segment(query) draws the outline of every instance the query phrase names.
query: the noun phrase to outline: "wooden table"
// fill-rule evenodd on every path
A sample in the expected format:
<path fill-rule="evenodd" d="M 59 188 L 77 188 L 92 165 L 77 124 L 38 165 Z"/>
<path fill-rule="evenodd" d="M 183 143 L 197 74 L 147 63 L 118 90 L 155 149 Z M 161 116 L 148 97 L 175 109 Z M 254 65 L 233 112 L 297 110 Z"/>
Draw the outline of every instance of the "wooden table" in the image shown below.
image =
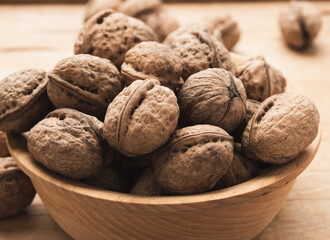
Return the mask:
<path fill-rule="evenodd" d="M 330 239 L 330 156 L 328 152 L 330 145 L 330 113 L 329 109 L 330 75 L 330 3 L 324 2 L 315 3 L 323 12 L 323 27 L 317 40 L 312 48 L 305 52 L 295 52 L 285 46 L 281 39 L 277 19 L 279 11 L 286 3 L 280 2 L 255 2 L 253 3 L 222 3 L 200 4 L 169 4 L 165 6 L 183 23 L 195 21 L 211 14 L 226 13 L 233 15 L 239 22 L 242 33 L 241 39 L 235 50 L 240 53 L 249 56 L 264 55 L 268 62 L 280 69 L 291 83 L 295 86 L 297 91 L 308 96 L 316 103 L 321 115 L 323 138 L 318 154 L 308 168 L 297 180 L 293 189 L 280 212 L 272 222 L 256 239 L 261 240 L 267 240 L 278 239 L 287 240 Z M 84 10 L 83 5 L 0 5 L 0 79 L 14 71 L 24 68 L 37 67 L 49 70 L 61 59 L 73 54 L 73 43 L 81 26 Z M 51 218 L 37 196 L 31 206 L 18 216 L 0 220 L 0 239 L 71 239 L 68 235 L 59 228 Z"/>

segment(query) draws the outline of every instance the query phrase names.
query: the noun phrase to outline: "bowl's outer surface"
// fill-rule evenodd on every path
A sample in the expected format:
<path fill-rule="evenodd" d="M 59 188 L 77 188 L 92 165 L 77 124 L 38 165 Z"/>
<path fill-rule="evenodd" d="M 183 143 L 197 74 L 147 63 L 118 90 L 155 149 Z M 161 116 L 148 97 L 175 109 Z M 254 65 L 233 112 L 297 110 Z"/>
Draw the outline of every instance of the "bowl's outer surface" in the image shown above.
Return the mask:
<path fill-rule="evenodd" d="M 145 197 L 119 193 L 97 189 L 76 181 L 71 180 L 51 172 L 37 163 L 29 153 L 26 144 L 26 138 L 21 134 L 8 134 L 8 143 L 11 154 L 21 168 L 31 179 L 40 197 L 54 219 L 69 235 L 76 239 L 196 239 L 252 239 L 268 225 L 278 212 L 291 189 L 297 176 L 309 165 L 316 153 L 321 140 L 321 130 L 312 144 L 293 161 L 284 165 L 275 167 L 270 171 L 263 172 L 260 176 L 239 185 L 225 189 L 208 193 L 185 196 L 157 197 Z"/>

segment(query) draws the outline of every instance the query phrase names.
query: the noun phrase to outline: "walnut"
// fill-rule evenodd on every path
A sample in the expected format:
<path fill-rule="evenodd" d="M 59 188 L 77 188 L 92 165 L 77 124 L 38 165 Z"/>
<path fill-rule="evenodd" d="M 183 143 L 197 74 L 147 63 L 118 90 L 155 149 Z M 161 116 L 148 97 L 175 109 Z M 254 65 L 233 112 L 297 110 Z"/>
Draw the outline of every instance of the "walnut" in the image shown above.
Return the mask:
<path fill-rule="evenodd" d="M 130 194 L 140 195 L 145 196 L 160 196 L 169 195 L 165 189 L 158 183 L 151 168 L 149 167 L 144 171 L 133 186 L 131 190 L 130 189 Z"/>
<path fill-rule="evenodd" d="M 178 99 L 181 112 L 180 118 L 185 124 L 190 125 L 205 123 L 218 126 L 229 132 L 233 131 L 244 119 L 246 112 L 246 96 L 244 87 L 241 81 L 233 76 L 231 73 L 223 69 L 217 68 L 213 68 L 202 71 L 189 77 L 180 90 L 178 94 Z"/>
<path fill-rule="evenodd" d="M 6 135 L 5 133 L 0 131 L 0 157 L 5 157 L 10 156 L 10 155 L 7 145 L 6 139 Z"/>
<path fill-rule="evenodd" d="M 22 172 L 11 157 L 7 157 L 5 158 L 0 158 L 0 218 L 2 218 L 14 215 L 20 212 L 25 208 L 31 203 L 35 196 L 35 191 L 30 179 Z"/>
<path fill-rule="evenodd" d="M 213 189 L 214 190 L 222 189 L 225 188 L 239 184 L 249 180 L 259 175 L 259 169 L 256 161 L 248 159 L 248 158 L 244 156 L 241 152 L 241 147 L 239 143 L 235 143 L 234 151 L 234 155 L 232 163 L 229 169 L 226 173 L 217 183 Z"/>
<path fill-rule="evenodd" d="M 233 155 L 233 138 L 227 134 L 224 130 L 218 127 L 210 125 L 197 125 L 188 127 L 175 131 L 168 142 L 162 147 L 155 152 L 153 160 L 153 168 L 156 179 L 164 188 L 171 192 L 182 194 L 188 194 L 205 192 L 213 187 L 216 183 L 227 171 L 232 163 Z"/>
<path fill-rule="evenodd" d="M 313 5 L 309 2 L 305 1 L 299 2 L 295 1 L 291 1 L 289 6 L 282 11 L 279 18 L 279 23 L 282 35 L 286 43 L 290 46 L 294 48 L 300 49 L 304 49 L 310 46 L 317 35 L 321 27 L 321 14 L 319 10 Z"/>
<path fill-rule="evenodd" d="M 145 13 L 151 12 L 161 6 L 162 2 L 161 0 L 123 0 L 121 5 L 119 6 L 118 11 L 130 16 L 134 17 L 139 18 L 139 16 L 144 14 Z"/>
<path fill-rule="evenodd" d="M 175 51 L 179 53 L 184 63 L 182 76 L 184 80 L 193 74 L 208 68 L 223 68 L 235 74 L 236 67 L 232 61 L 228 51 L 219 41 L 202 30 L 198 30 L 184 31 L 180 28 L 168 35 L 164 42 L 164 44 L 168 45 Z"/>
<path fill-rule="evenodd" d="M 240 38 L 240 31 L 237 23 L 232 17 L 228 15 L 223 15 L 225 16 L 218 16 L 214 17 L 209 20 L 212 26 L 212 32 L 220 37 L 223 44 L 228 50 L 230 50 L 236 45 Z"/>
<path fill-rule="evenodd" d="M 38 69 L 26 69 L 21 71 L 15 72 L 0 81 L 0 131 L 7 132 L 23 132 L 27 131 L 45 116 L 53 107 L 48 98 L 46 92 L 46 88 L 48 83 L 48 79 L 44 70 Z"/>
<path fill-rule="evenodd" d="M 286 80 L 281 72 L 275 68 L 269 65 L 265 60 L 263 56 L 259 56 L 251 59 L 237 68 L 236 77 L 240 79 L 243 83 L 245 87 L 248 98 L 256 100 L 261 101 L 261 102 L 270 96 L 276 94 L 281 93 L 285 91 L 286 84 Z"/>
<path fill-rule="evenodd" d="M 28 148 L 35 160 L 39 162 L 47 168 L 55 172 L 73 179 L 79 179 L 86 178 L 95 174 L 101 170 L 107 163 L 111 161 L 113 152 L 107 145 L 102 132 L 103 123 L 98 120 L 94 117 L 85 114 L 72 109 L 63 108 L 54 111 L 48 114 L 45 119 L 41 121 L 31 129 L 28 135 Z"/>
<path fill-rule="evenodd" d="M 320 117 L 316 107 L 309 99 L 304 96 L 294 93 L 282 93 L 271 97 L 265 100 L 259 107 L 249 122 L 243 134 L 242 140 L 242 144 L 244 152 L 248 157 L 268 163 L 277 164 L 282 164 L 292 160 L 311 143 L 317 135 Z"/>
<path fill-rule="evenodd" d="M 146 154 L 151 152 L 165 143 L 168 139 L 170 135 L 176 128 L 179 115 L 179 107 L 177 103 L 177 99 L 173 91 L 160 85 L 159 81 L 154 79 L 147 79 L 143 81 L 139 80 L 135 81 L 128 87 L 123 90 L 112 102 L 109 106 L 106 115 L 104 125 L 104 132 L 109 145 L 123 154 L 130 157 Z"/>
<path fill-rule="evenodd" d="M 147 12 L 143 14 L 141 14 L 138 18 L 144 22 L 148 25 L 154 30 L 158 37 L 161 42 L 164 41 L 168 34 L 179 28 L 179 23 L 177 19 L 164 8 L 163 7 L 159 7 L 153 11 Z"/>
<path fill-rule="evenodd" d="M 104 10 L 109 9 L 118 10 L 118 9 L 121 4 L 123 0 L 89 0 L 86 5 L 85 15 L 84 20 L 85 22 L 93 16 L 98 13 Z"/>
<path fill-rule="evenodd" d="M 120 74 L 116 67 L 108 60 L 86 54 L 81 54 L 70 57 L 68 57 L 60 61 L 48 75 L 50 80 L 47 90 L 48 96 L 56 108 L 72 108 L 97 117 L 103 120 L 105 115 L 106 110 L 109 104 L 113 99 L 123 88 L 123 83 L 121 80 Z"/>
<path fill-rule="evenodd" d="M 143 41 L 156 41 L 157 37 L 151 28 L 141 21 L 110 9 L 109 10 L 105 10 L 95 15 L 86 22 L 79 34 L 75 44 L 75 54 L 86 53 L 108 59 L 115 64 L 118 69 L 124 61 L 125 54 L 128 50 L 137 44 Z"/>
<path fill-rule="evenodd" d="M 129 186 L 130 182 L 128 177 L 122 172 L 118 169 L 110 165 L 103 169 L 94 176 L 88 178 L 83 181 L 88 184 L 102 189 L 114 191 L 118 192 L 122 192 L 124 193 L 128 191 Z"/>
<path fill-rule="evenodd" d="M 122 75 L 125 80 L 125 84 L 126 86 L 130 85 L 133 81 L 138 80 L 143 80 L 149 78 L 153 78 L 159 80 L 162 85 L 174 90 L 183 84 L 183 81 L 181 77 L 182 71 L 182 61 L 178 55 L 172 49 L 165 45 L 155 42 L 143 42 L 138 44 L 132 48 L 126 53 L 125 60 L 121 68 Z"/>

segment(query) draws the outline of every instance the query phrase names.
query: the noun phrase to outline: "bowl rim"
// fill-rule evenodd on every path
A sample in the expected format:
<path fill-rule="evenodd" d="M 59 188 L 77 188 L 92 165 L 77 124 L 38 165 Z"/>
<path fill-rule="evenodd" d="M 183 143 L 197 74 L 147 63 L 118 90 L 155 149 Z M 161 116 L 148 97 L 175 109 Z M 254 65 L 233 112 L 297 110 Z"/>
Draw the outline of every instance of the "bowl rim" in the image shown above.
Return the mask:
<path fill-rule="evenodd" d="M 28 152 L 26 136 L 22 134 L 7 134 L 7 141 L 8 147 L 12 156 L 16 161 L 19 166 L 32 180 L 39 179 L 57 187 L 86 197 L 120 203 L 132 204 L 155 205 L 172 205 L 195 204 L 223 200 L 227 200 L 239 202 L 247 201 L 247 197 L 254 198 L 258 196 L 265 195 L 277 188 L 287 184 L 296 178 L 299 174 L 303 172 L 311 162 L 316 154 L 321 141 L 322 135 L 320 126 L 316 137 L 311 144 L 292 161 L 282 165 L 275 166 L 270 169 L 263 172 L 255 178 L 234 186 L 219 190 L 196 194 L 176 196 L 141 196 L 125 193 L 121 193 L 94 187 L 78 181 L 67 178 L 51 171 L 44 167 L 33 159 L 32 155 Z"/>

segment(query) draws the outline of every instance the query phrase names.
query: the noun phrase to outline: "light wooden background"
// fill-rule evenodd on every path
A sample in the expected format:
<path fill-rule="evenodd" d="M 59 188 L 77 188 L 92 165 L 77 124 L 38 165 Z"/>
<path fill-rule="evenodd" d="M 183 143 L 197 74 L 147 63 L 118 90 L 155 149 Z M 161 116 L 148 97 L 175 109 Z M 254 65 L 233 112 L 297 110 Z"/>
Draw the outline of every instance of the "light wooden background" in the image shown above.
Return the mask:
<path fill-rule="evenodd" d="M 165 6 L 183 23 L 198 20 L 211 14 L 224 13 L 232 14 L 239 22 L 242 33 L 242 39 L 234 50 L 248 56 L 263 54 L 270 63 L 282 70 L 287 79 L 294 85 L 297 91 L 310 97 L 317 105 L 321 115 L 322 123 L 323 139 L 318 153 L 311 165 L 297 180 L 295 185 L 278 216 L 256 239 L 261 240 L 289 240 L 330 239 L 330 113 L 329 109 L 330 97 L 330 2 L 318 2 L 317 7 L 323 11 L 323 27 L 315 44 L 310 50 L 303 52 L 295 52 L 285 46 L 281 39 L 277 21 L 278 13 L 285 3 L 281 2 L 265 2 L 243 3 L 230 2 L 232 3 L 184 4 L 169 4 Z M 62 58 L 73 54 L 73 44 L 82 22 L 84 10 L 83 5 L 0 5 L 0 80 L 15 70 L 31 67 L 37 67 L 49 70 Z M 51 218 L 38 197 L 21 215 L 5 219 L 0 221 L 0 239 L 49 239 L 70 239 L 56 224 Z"/>

